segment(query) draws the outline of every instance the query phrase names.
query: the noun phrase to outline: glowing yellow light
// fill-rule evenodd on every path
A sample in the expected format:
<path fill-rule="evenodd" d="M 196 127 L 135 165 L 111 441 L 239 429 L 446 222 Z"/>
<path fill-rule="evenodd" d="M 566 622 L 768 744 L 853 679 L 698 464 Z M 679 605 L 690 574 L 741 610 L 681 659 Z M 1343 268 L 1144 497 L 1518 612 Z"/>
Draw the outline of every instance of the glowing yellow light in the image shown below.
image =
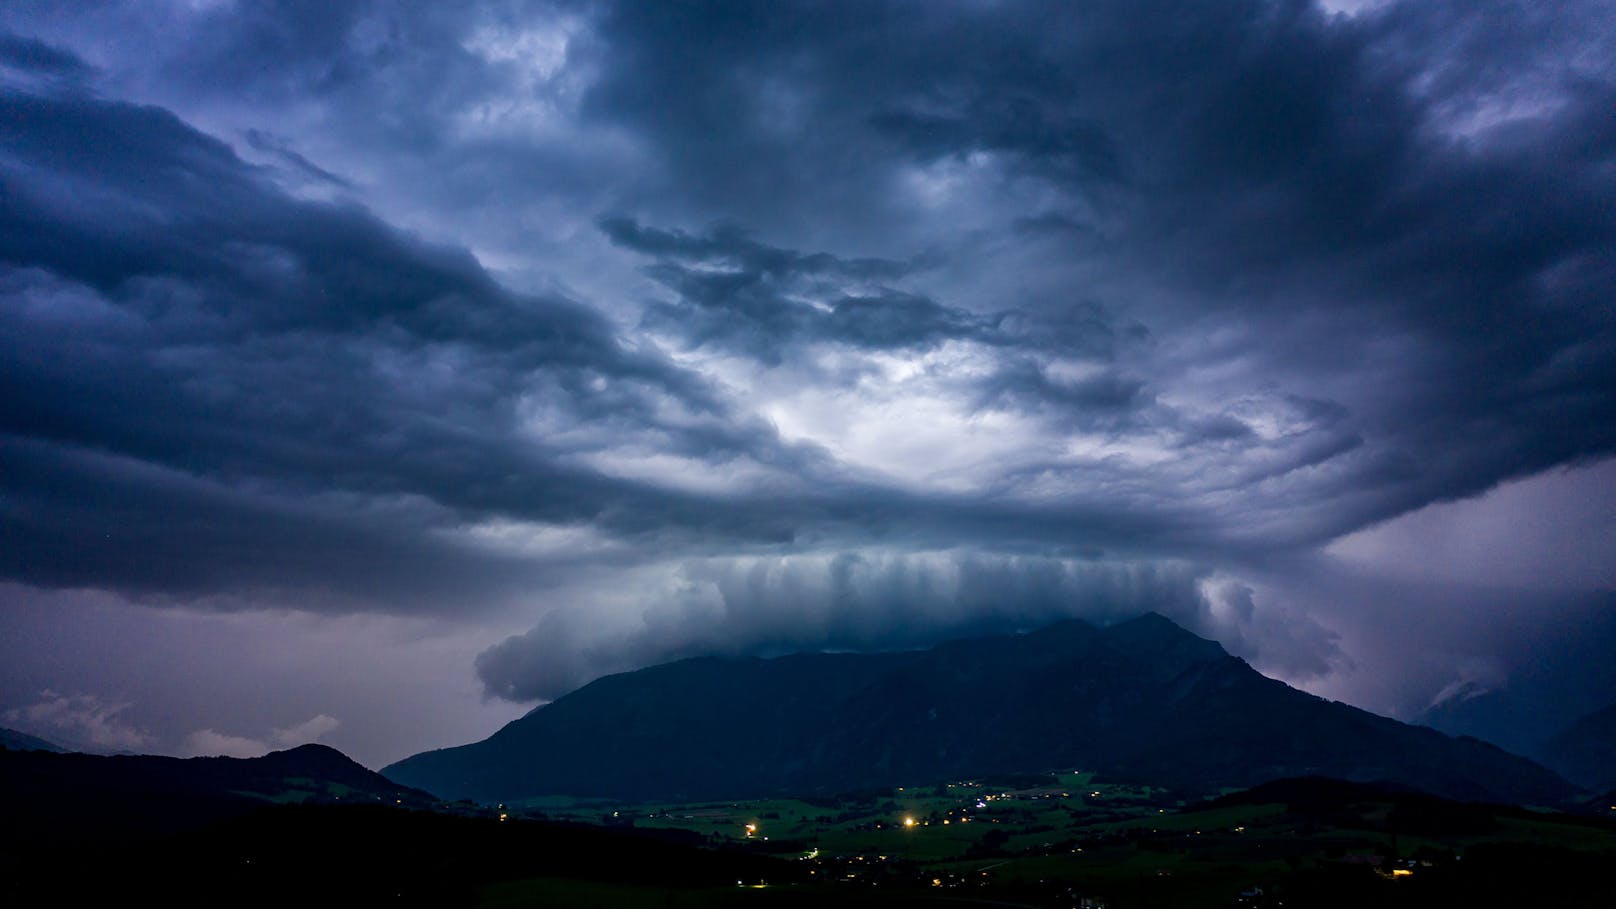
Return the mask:
<path fill-rule="evenodd" d="M 912 817 L 906 817 L 903 822 L 905 827 L 912 827 L 916 825 L 916 820 Z"/>
<path fill-rule="evenodd" d="M 947 826 L 950 822 L 948 819 L 944 819 L 942 823 Z"/>
<path fill-rule="evenodd" d="M 937 887 L 941 887 L 942 883 L 941 879 L 935 877 L 932 881 L 932 886 Z"/>
<path fill-rule="evenodd" d="M 1393 869 L 1392 873 L 1393 877 L 1405 877 L 1412 876 L 1413 871 L 1408 869 Z"/>

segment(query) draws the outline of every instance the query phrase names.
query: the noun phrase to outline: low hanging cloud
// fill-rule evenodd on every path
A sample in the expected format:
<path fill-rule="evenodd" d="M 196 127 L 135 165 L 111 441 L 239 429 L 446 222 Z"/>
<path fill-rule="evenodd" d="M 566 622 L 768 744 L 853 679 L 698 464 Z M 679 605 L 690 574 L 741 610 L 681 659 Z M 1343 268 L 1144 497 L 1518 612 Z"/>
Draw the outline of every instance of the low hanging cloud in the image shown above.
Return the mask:
<path fill-rule="evenodd" d="M 69 748 L 83 748 L 97 752 L 140 752 L 154 744 L 155 738 L 148 731 L 126 720 L 123 716 L 133 705 L 127 702 L 109 701 L 90 693 L 67 694 L 47 689 L 39 693 L 38 700 L 25 706 L 6 710 L 4 717 L 8 725 L 14 725 Z"/>
<path fill-rule="evenodd" d="M 340 726 L 339 719 L 323 714 L 319 714 L 305 721 L 288 727 L 274 729 L 262 738 L 253 738 L 220 733 L 210 728 L 195 731 L 187 736 L 181 747 L 182 752 L 188 756 L 222 756 L 240 758 L 259 757 L 271 751 L 288 749 L 299 745 L 317 742 Z"/>
<path fill-rule="evenodd" d="M 1152 610 L 1225 643 L 1232 652 L 1297 679 L 1325 674 L 1341 656 L 1333 636 L 1302 614 L 1253 605 L 1250 589 L 1211 576 L 1205 567 L 1184 563 L 1120 563 L 953 552 L 911 553 L 874 550 L 810 556 L 717 559 L 681 564 L 656 587 L 656 598 L 614 617 L 566 609 L 552 611 L 530 631 L 507 639 L 477 656 L 477 672 L 489 695 L 517 701 L 552 700 L 602 675 L 695 655 L 764 656 L 823 650 L 879 651 L 921 648 L 944 638 L 1023 631 L 1072 617 L 1103 624 Z"/>

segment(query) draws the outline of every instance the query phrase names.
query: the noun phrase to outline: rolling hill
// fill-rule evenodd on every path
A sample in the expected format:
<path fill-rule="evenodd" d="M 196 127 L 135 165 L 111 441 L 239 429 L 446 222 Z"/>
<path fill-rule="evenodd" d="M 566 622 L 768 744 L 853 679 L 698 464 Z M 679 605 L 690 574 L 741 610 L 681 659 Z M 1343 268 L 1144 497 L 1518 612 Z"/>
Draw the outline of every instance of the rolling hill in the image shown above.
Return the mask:
<path fill-rule="evenodd" d="M 388 780 L 327 746 L 311 744 L 250 759 L 219 757 L 107 756 L 39 751 L 0 750 L 0 804 L 5 804 L 8 822 L 0 832 L 0 845 L 46 841 L 96 841 L 193 830 L 274 804 L 371 804 L 424 808 L 438 803 L 434 796 Z"/>

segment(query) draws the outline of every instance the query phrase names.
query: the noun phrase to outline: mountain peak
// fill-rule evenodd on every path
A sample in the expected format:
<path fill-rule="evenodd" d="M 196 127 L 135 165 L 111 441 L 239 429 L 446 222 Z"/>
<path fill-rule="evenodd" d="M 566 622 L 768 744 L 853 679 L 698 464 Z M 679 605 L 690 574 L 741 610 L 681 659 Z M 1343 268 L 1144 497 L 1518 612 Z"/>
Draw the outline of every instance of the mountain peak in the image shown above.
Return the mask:
<path fill-rule="evenodd" d="M 1105 628 L 1103 632 L 1108 642 L 1137 657 L 1148 658 L 1165 658 L 1170 656 L 1198 661 L 1204 661 L 1229 658 L 1227 651 L 1217 642 L 1200 637 L 1157 612 L 1148 612 L 1142 615 Z"/>
<path fill-rule="evenodd" d="M 311 742 L 285 749 L 269 752 L 262 757 L 267 758 L 296 758 L 302 760 L 310 760 L 331 761 L 362 766 L 340 750 L 325 744 Z"/>
<path fill-rule="evenodd" d="M 1118 633 L 1118 632 L 1161 635 L 1165 637 L 1199 637 L 1159 612 L 1148 611 L 1139 615 L 1105 626 L 1107 633 Z"/>
<path fill-rule="evenodd" d="M 337 781 L 361 789 L 371 789 L 383 784 L 383 778 L 338 749 L 320 743 L 308 743 L 294 747 L 269 753 L 257 758 L 239 759 L 204 759 L 236 762 L 245 771 L 288 777 L 303 776 Z"/>

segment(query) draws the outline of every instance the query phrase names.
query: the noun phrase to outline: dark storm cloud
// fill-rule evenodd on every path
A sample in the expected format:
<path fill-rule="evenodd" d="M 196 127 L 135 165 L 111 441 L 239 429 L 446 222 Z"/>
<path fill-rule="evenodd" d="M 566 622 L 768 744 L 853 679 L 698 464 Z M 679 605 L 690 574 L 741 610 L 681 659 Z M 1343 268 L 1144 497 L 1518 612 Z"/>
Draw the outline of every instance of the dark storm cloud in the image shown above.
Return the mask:
<path fill-rule="evenodd" d="M 557 522 L 597 521 L 626 532 L 714 521 L 747 535 L 763 523 L 565 461 L 577 448 L 545 436 L 585 425 L 622 433 L 604 444 L 647 432 L 663 450 L 721 461 L 750 454 L 791 464 L 798 457 L 724 411 L 698 378 L 622 345 L 594 312 L 566 300 L 516 296 L 498 287 L 466 253 L 419 243 L 352 207 L 302 202 L 284 196 L 224 146 L 157 110 L 75 96 L 8 95 L 0 99 L 5 125 L 0 260 L 6 262 L 3 391 L 10 577 L 45 584 L 97 583 L 173 592 L 333 584 L 394 594 L 415 587 L 438 550 L 445 593 L 471 559 L 420 534 L 489 515 Z M 524 430 L 524 408 L 558 407 L 563 425 Z M 653 412 L 668 406 L 687 411 L 675 425 Z M 320 501 L 335 494 L 379 503 Z"/>
<path fill-rule="evenodd" d="M 724 608 L 671 607 L 663 624 L 575 605 L 488 653 L 481 668 L 490 691 L 535 698 L 601 671 L 683 653 L 811 646 L 907 646 L 996 614 L 991 599 L 896 585 L 883 571 L 817 568 L 842 555 L 918 576 L 956 578 L 976 563 L 1035 604 L 1008 624 L 1085 610 L 1066 599 L 1153 604 L 1300 678 L 1344 660 L 1328 630 L 1355 622 L 1347 596 L 1309 608 L 1304 580 L 1250 580 L 1344 533 L 1544 470 L 1616 453 L 1616 75 L 1609 56 L 1616 20 L 1602 3 L 1394 2 L 1342 16 L 1300 0 L 1221 2 L 368 5 L 231 4 L 200 11 L 128 3 L 8 12 L 0 235 L 3 287 L 7 531 L 24 542 L 7 575 L 40 585 L 87 583 L 165 593 L 362 584 L 395 565 L 398 595 L 470 599 L 517 588 L 545 559 L 467 541 L 541 525 L 601 535 L 620 564 L 677 573 Z M 1085 582 L 1037 588 L 1037 577 L 1116 559 L 1177 564 L 1172 596 L 1104 594 Z M 157 529 L 151 551 L 106 537 L 101 499 Z M 752 559 L 782 559 L 749 594 L 733 579 Z M 1456 597 L 1421 632 L 1463 615 Z M 308 186 L 345 200 L 319 203 L 292 194 Z M 343 545 L 366 567 L 343 575 Z"/>
<path fill-rule="evenodd" d="M 808 253 L 762 244 L 733 225 L 722 225 L 700 235 L 647 227 L 630 218 L 615 216 L 600 220 L 601 230 L 619 247 L 658 258 L 645 272 L 680 298 L 676 304 L 653 307 L 661 328 L 690 335 L 695 342 L 720 341 L 743 353 L 778 362 L 781 347 L 830 343 L 880 350 L 928 347 L 953 338 L 997 346 L 1109 358 L 1120 341 L 1149 334 L 1136 323 L 1119 325 L 1115 316 L 1091 301 L 1073 305 L 1055 321 L 1027 311 L 1008 309 L 979 314 L 890 286 L 926 268 L 926 261 L 902 262 L 880 259 L 844 259 L 825 252 Z M 738 322 L 737 337 L 712 339 L 705 336 Z M 759 335 L 767 339 L 762 350 L 746 343 Z"/>
<path fill-rule="evenodd" d="M 1118 346 L 1138 341 L 1149 333 L 1136 324 L 1123 324 L 1098 304 L 1075 305 L 1056 318 L 1016 309 L 979 314 L 942 305 L 929 297 L 888 286 L 924 268 L 920 265 L 877 259 L 846 260 L 824 252 L 806 253 L 764 245 L 732 226 L 721 226 L 701 235 L 649 228 L 627 217 L 603 218 L 600 228 L 620 247 L 658 258 L 644 273 L 675 295 L 673 300 L 648 302 L 643 327 L 681 340 L 687 347 L 723 349 L 777 367 L 827 344 L 874 351 L 926 351 L 948 341 L 972 342 L 992 349 L 1002 361 L 985 377 L 959 382 L 959 394 L 981 408 L 1013 409 L 1042 414 L 1060 422 L 1094 424 L 1127 419 L 1136 408 L 1149 407 L 1143 379 L 1122 374 L 1113 366 Z M 1058 378 L 1030 353 L 1080 358 L 1094 371 L 1079 379 Z"/>
<path fill-rule="evenodd" d="M 672 28 L 662 12 L 630 4 L 605 21 L 606 37 L 627 62 L 595 90 L 598 110 L 629 119 L 680 155 L 684 190 L 705 195 L 712 175 L 742 173 L 779 178 L 769 207 L 795 210 L 815 203 L 793 196 L 794 179 L 824 176 L 813 164 L 789 174 L 805 151 L 758 157 L 755 145 L 772 143 L 767 96 L 783 92 L 815 112 L 814 129 L 789 135 L 827 161 L 843 160 L 833 148 L 871 149 L 896 128 L 911 165 L 996 148 L 1051 165 L 1040 176 L 1067 201 L 1082 198 L 1103 174 L 1132 175 L 1098 212 L 1111 280 L 1174 298 L 1148 314 L 1158 320 L 1218 319 L 1241 327 L 1273 346 L 1245 352 L 1285 379 L 1347 373 L 1391 343 L 1408 345 L 1393 388 L 1371 390 L 1381 400 L 1341 402 L 1378 450 L 1319 496 L 1333 513 L 1316 532 L 1322 536 L 1438 498 L 1474 493 L 1505 477 L 1611 449 L 1616 371 L 1607 292 L 1616 277 L 1616 215 L 1608 164 L 1616 139 L 1608 113 L 1615 98 L 1609 72 L 1567 22 L 1610 24 L 1597 5 L 1556 15 L 1497 4 L 1400 4 L 1344 22 L 1295 2 L 1072 8 L 1015 3 L 987 13 L 940 9 L 912 17 L 819 6 L 754 18 L 727 4 L 680 12 L 683 28 Z M 736 283 L 678 272 L 686 297 L 704 300 L 740 293 Z M 1062 171 L 1077 148 L 1114 149 L 1086 167 Z M 679 100 L 673 110 L 651 114 L 643 87 Z M 700 59 L 672 44 L 693 29 L 704 36 Z M 868 169 L 887 173 L 906 162 L 903 155 L 878 158 Z M 896 117 L 893 108 L 948 109 L 956 113 Z M 1486 116 L 1521 117 L 1489 129 Z"/>
<path fill-rule="evenodd" d="M 760 244 L 733 227 L 720 227 L 702 236 L 647 228 L 630 219 L 617 217 L 602 220 L 601 229 L 619 246 L 660 258 L 646 273 L 678 296 L 675 303 L 653 303 L 648 309 L 648 326 L 681 336 L 692 346 L 722 346 L 778 366 L 790 347 L 827 342 L 872 349 L 927 347 L 952 337 L 985 336 L 991 326 L 969 313 L 941 306 L 933 300 L 897 291 L 878 282 L 902 277 L 912 267 L 879 259 L 844 260 L 826 253 L 807 254 Z"/>
<path fill-rule="evenodd" d="M 870 122 L 880 131 L 893 135 L 917 160 L 930 161 L 947 156 L 964 158 L 976 151 L 1009 152 L 1059 182 L 1104 184 L 1122 181 L 1121 160 L 1107 132 L 1093 121 L 1053 119 L 1030 99 L 1012 96 L 984 104 L 980 99 L 960 112 L 934 113 L 908 111 L 877 113 Z"/>
<path fill-rule="evenodd" d="M 7 265 L 3 425 L 7 435 L 9 576 L 40 585 L 93 584 L 170 594 L 317 589 L 395 604 L 448 596 L 471 575 L 481 593 L 515 588 L 524 574 L 516 562 L 447 545 L 431 534 L 494 518 L 576 525 L 676 544 L 664 530 L 737 541 L 780 542 L 820 525 L 908 529 L 921 522 L 950 534 L 1053 522 L 1092 538 L 1142 539 L 1131 518 L 1104 507 L 1045 514 L 938 502 L 825 477 L 825 489 L 726 499 L 623 478 L 588 466 L 587 456 L 601 449 L 643 447 L 712 470 L 742 458 L 800 478 L 824 469 L 814 451 L 786 445 L 716 400 L 699 377 L 621 344 L 605 322 L 581 304 L 505 292 L 466 253 L 416 242 L 354 207 L 290 199 L 226 147 L 159 110 L 77 96 L 5 96 L 7 201 L 0 253 Z M 819 334 L 872 347 L 892 345 L 917 307 L 945 325 L 966 316 L 888 292 L 879 297 L 842 301 Z M 888 263 L 793 256 L 725 235 L 757 267 L 810 274 L 881 275 L 895 272 Z M 637 243 L 679 244 L 640 229 Z"/>
<path fill-rule="evenodd" d="M 261 130 L 254 129 L 246 132 L 243 136 L 253 148 L 271 155 L 280 160 L 283 165 L 301 177 L 348 190 L 355 189 L 352 183 L 318 166 L 288 146 L 285 141 Z"/>
<path fill-rule="evenodd" d="M 1120 435 L 1164 432 L 1200 466 L 1115 481 L 1117 501 L 1175 490 L 1206 503 L 1210 536 L 1267 547 L 1319 541 L 1431 502 L 1477 493 L 1503 480 L 1616 449 L 1616 325 L 1608 299 L 1616 280 L 1616 134 L 1610 118 L 1616 83 L 1597 46 L 1611 34 L 1612 17 L 1596 3 L 1548 12 L 1501 4 L 1398 4 L 1352 17 L 1331 17 L 1307 2 L 1160 5 L 1002 5 L 981 9 L 792 7 L 761 18 L 721 3 L 678 11 L 623 5 L 602 20 L 602 37 L 622 64 L 595 86 L 588 110 L 650 136 L 669 155 L 670 191 L 687 209 L 723 212 L 783 232 L 792 216 L 866 239 L 859 216 L 898 235 L 927 236 L 897 199 L 905 177 L 944 165 L 1006 190 L 1032 179 L 1043 212 L 1003 211 L 1003 229 L 1067 250 L 1096 289 L 1162 340 L 1133 349 L 1132 373 L 1107 349 L 1102 372 L 1058 380 L 1033 353 L 1062 344 L 1001 345 L 991 377 L 974 386 L 983 404 L 1086 417 Z M 721 345 L 779 365 L 792 344 L 860 342 L 835 330 L 836 299 L 790 285 L 797 253 L 772 268 L 727 256 L 718 235 L 657 244 L 631 242 L 620 223 L 614 240 L 660 259 L 649 274 L 677 297 L 652 309 L 652 325 L 698 345 Z M 925 301 L 887 348 L 924 348 L 946 339 L 990 340 L 1005 301 L 972 310 Z M 1266 385 L 1280 393 L 1216 410 L 1175 407 L 1160 394 L 1191 376 L 1234 369 L 1245 378 L 1238 398 Z M 977 234 L 958 234 L 936 273 L 946 276 L 971 256 L 993 271 L 995 199 L 979 196 Z M 1014 303 L 1046 337 L 1094 310 L 1036 293 Z M 1233 587 L 1230 614 L 1251 613 L 1251 591 Z M 1060 464 L 1018 467 L 1022 477 L 1062 473 Z M 925 274 L 882 278 L 924 286 Z"/>
<path fill-rule="evenodd" d="M 1030 400 L 1036 404 L 1051 403 L 1059 411 L 1089 414 L 1111 412 L 1126 412 L 1139 402 L 1145 387 L 1143 380 L 1123 378 L 1111 372 L 1071 382 L 1055 381 L 1033 362 L 1010 363 L 985 385 L 981 406 L 1022 406 Z"/>
<path fill-rule="evenodd" d="M 733 225 L 719 226 L 704 235 L 693 235 L 680 231 L 660 230 L 643 226 L 630 217 L 614 216 L 601 219 L 600 227 L 615 243 L 638 252 L 692 262 L 708 262 L 766 276 L 787 277 L 794 275 L 828 275 L 857 280 L 897 279 L 914 269 L 912 265 L 879 259 L 844 260 L 826 253 L 806 254 L 761 244 Z"/>
<path fill-rule="evenodd" d="M 26 72 L 59 77 L 74 81 L 81 80 L 91 75 L 93 70 L 74 54 L 32 38 L 0 32 L 0 63 L 9 68 Z"/>

